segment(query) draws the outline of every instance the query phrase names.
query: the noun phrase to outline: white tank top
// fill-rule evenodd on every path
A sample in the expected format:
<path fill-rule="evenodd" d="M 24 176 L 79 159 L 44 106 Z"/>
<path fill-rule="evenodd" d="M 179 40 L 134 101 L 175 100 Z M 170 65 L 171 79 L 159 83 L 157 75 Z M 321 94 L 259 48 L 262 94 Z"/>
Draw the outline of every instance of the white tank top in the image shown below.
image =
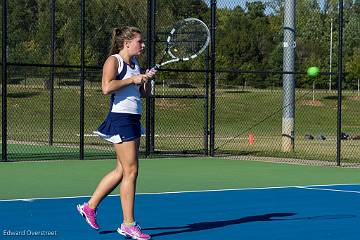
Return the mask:
<path fill-rule="evenodd" d="M 130 84 L 130 85 L 123 87 L 116 91 L 112 93 L 111 98 L 111 103 L 110 110 L 111 112 L 120 113 L 141 114 L 142 108 L 140 92 L 140 85 Z M 134 68 L 132 68 L 127 64 L 123 60 L 119 53 L 111 56 L 117 57 L 118 63 L 118 70 L 117 74 L 116 79 L 120 81 L 131 77 L 140 74 L 140 67 L 135 57 L 132 58 L 131 61 Z"/>

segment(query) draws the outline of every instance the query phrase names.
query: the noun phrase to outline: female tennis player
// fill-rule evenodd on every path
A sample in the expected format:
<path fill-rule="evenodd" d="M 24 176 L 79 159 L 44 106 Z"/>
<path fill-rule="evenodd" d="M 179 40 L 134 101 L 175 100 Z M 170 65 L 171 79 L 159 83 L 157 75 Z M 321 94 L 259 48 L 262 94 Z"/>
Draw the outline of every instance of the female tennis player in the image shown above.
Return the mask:
<path fill-rule="evenodd" d="M 113 30 L 110 55 L 103 66 L 102 85 L 102 90 L 104 94 L 111 94 L 111 106 L 110 111 L 106 118 L 96 132 L 100 136 L 114 145 L 117 160 L 115 168 L 103 177 L 90 199 L 87 203 L 77 205 L 77 209 L 91 227 L 95 229 L 100 228 L 96 220 L 96 216 L 97 208 L 101 201 L 120 184 L 120 196 L 123 215 L 123 222 L 117 230 L 119 234 L 139 240 L 147 240 L 151 238 L 150 235 L 143 233 L 140 227 L 136 222 L 134 216 L 134 203 L 138 170 L 138 152 L 141 133 L 141 126 L 140 122 L 141 114 L 141 94 L 145 94 L 146 90 L 147 81 L 153 77 L 156 72 L 154 69 L 146 70 L 145 74 L 141 74 L 139 64 L 136 57 L 140 55 L 145 46 L 139 29 L 134 27 L 122 27 Z"/>

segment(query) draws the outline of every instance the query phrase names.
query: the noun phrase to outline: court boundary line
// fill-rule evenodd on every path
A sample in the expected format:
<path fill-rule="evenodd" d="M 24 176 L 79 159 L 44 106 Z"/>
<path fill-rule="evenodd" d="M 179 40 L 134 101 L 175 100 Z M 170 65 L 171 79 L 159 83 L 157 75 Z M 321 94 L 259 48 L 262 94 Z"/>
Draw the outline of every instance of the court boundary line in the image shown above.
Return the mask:
<path fill-rule="evenodd" d="M 305 187 L 298 186 L 300 187 L 296 187 L 300 189 L 311 190 L 324 191 L 337 192 L 352 193 L 356 193 L 360 194 L 360 191 L 346 190 L 335 189 L 325 188 L 308 187 L 304 186 Z M 350 187 L 353 184 L 349 184 Z M 355 183 L 354 185 L 356 185 Z"/>
<path fill-rule="evenodd" d="M 317 185 L 295 186 L 297 185 L 291 186 L 281 186 L 265 187 L 243 188 L 216 189 L 200 190 L 179 191 L 159 192 L 140 193 L 136 193 L 136 196 L 145 195 L 161 195 L 174 194 L 195 193 L 217 192 L 236 191 L 244 191 L 257 190 L 280 189 L 288 189 L 292 188 L 314 190 L 332 191 L 339 192 L 360 193 L 360 191 L 340 190 L 333 189 L 317 188 L 318 187 L 346 186 L 353 186 L 360 185 L 360 183 L 346 183 L 342 184 L 331 184 Z M 78 196 L 52 197 L 34 198 L 30 198 L 8 199 L 0 199 L 0 203 L 3 202 L 14 202 L 18 201 L 31 202 L 37 200 L 48 200 L 67 199 L 71 199 L 91 197 L 90 195 L 80 195 Z M 120 194 L 111 194 L 107 197 L 118 197 Z"/>

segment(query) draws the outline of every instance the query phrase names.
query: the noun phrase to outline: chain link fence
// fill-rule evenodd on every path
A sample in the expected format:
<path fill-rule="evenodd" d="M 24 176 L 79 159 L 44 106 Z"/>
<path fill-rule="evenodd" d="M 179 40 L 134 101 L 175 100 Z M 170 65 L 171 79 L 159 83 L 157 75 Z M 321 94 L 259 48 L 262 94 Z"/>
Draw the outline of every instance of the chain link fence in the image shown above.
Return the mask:
<path fill-rule="evenodd" d="M 344 3 L 344 41 L 340 46 L 339 1 L 268 1 L 184 0 L 174 2 L 154 0 L 118 1 L 85 1 L 41 0 L 25 1 L 3 1 L 2 30 L 7 19 L 7 39 L 2 41 L 3 68 L 8 70 L 2 77 L 3 98 L 2 147 L 3 159 L 14 160 L 101 158 L 113 157 L 112 147 L 93 134 L 108 112 L 109 99 L 101 93 L 101 67 L 107 56 L 111 32 L 114 27 L 132 25 L 140 27 L 148 47 L 140 60 L 142 67 L 151 67 L 159 58 L 169 31 L 175 21 L 189 17 L 199 18 L 207 24 L 216 37 L 206 52 L 192 61 L 166 66 L 157 73 L 153 95 L 143 99 L 143 124 L 148 130 L 148 136 L 142 136 L 141 152 L 147 155 L 160 154 L 191 154 L 231 156 L 238 158 L 335 165 L 340 148 L 342 165 L 354 165 L 359 163 L 360 150 L 359 93 L 360 5 L 358 1 Z M 339 107 L 338 93 L 339 64 L 341 60 L 345 73 L 342 84 L 341 146 L 338 141 Z M 288 16 L 284 11 L 290 2 L 295 4 L 293 29 L 283 28 Z M 318 66 L 322 73 L 316 77 L 310 77 L 305 73 L 309 66 Z M 285 47 L 284 35 L 285 30 L 293 31 L 294 42 Z M 290 80 L 295 86 L 292 93 L 284 93 L 284 87 Z M 294 54 L 283 55 L 286 47 L 292 47 Z M 295 63 L 286 70 L 283 63 L 290 63 L 293 56 Z M 283 119 L 290 120 L 290 131 Z M 339 46 L 343 47 L 343 56 L 339 56 Z M 8 81 L 4 87 L 4 75 Z"/>
<path fill-rule="evenodd" d="M 217 27 L 217 57 L 227 59 L 233 54 L 239 56 L 231 62 L 239 67 L 233 69 L 217 67 L 216 118 L 216 152 L 223 153 L 256 157 L 263 160 L 275 161 L 298 162 L 310 164 L 323 164 L 336 165 L 337 156 L 338 90 L 339 17 L 338 2 L 324 1 L 297 1 L 292 15 L 286 15 L 286 6 L 270 0 L 265 3 L 250 1 L 235 1 L 231 5 L 217 11 L 231 12 L 226 15 L 226 20 L 222 22 L 220 15 Z M 352 59 L 359 45 L 353 41 L 358 38 L 359 20 L 353 19 L 354 15 L 359 16 L 359 3 L 344 6 L 345 25 L 344 56 L 345 71 L 349 74 L 344 77 L 342 104 L 342 112 L 341 155 L 343 164 L 350 165 L 359 161 L 359 133 L 358 122 L 359 104 L 355 85 L 357 77 L 348 73 L 357 61 Z M 236 36 L 239 44 L 230 51 L 228 43 L 222 43 L 220 39 L 225 32 L 229 35 Z M 284 34 L 287 30 L 294 35 L 293 55 L 285 53 L 287 41 Z M 304 74 L 309 66 L 319 66 L 322 74 L 314 78 Z M 287 124 L 284 120 L 284 116 L 290 118 L 287 114 L 290 106 L 293 113 L 292 131 L 286 132 Z M 292 151 L 284 142 L 284 136 L 292 139 Z M 295 18 L 294 26 L 288 27 L 288 18 Z M 295 64 L 286 70 L 286 64 L 294 60 Z M 288 70 L 297 74 L 282 74 Z M 219 5 L 229 3 L 225 1 L 218 1 Z M 296 88 L 289 87 L 289 80 Z M 290 5 L 296 1 L 284 1 Z M 353 74 L 358 76 L 359 72 L 355 70 Z M 236 27 L 230 29 L 229 24 Z"/>
<path fill-rule="evenodd" d="M 132 1 L 80 1 L 45 0 L 23 1 L 2 1 L 2 7 L 6 6 L 2 16 L 2 22 L 7 19 L 7 32 L 6 47 L 2 47 L 2 52 L 6 51 L 7 65 L 7 85 L 6 110 L 7 125 L 2 124 L 2 138 L 6 135 L 7 151 L 5 155 L 2 147 L 2 155 L 9 160 L 68 159 L 114 157 L 112 146 L 103 142 L 93 133 L 105 117 L 109 108 L 109 97 L 102 94 L 101 89 L 101 73 L 102 65 L 108 55 L 112 29 L 124 25 L 135 25 L 144 30 L 144 35 L 146 39 L 147 16 L 148 12 L 146 1 L 134 5 Z M 141 65 L 146 65 L 146 53 L 140 59 Z M 85 152 L 82 157 L 81 151 Z"/>

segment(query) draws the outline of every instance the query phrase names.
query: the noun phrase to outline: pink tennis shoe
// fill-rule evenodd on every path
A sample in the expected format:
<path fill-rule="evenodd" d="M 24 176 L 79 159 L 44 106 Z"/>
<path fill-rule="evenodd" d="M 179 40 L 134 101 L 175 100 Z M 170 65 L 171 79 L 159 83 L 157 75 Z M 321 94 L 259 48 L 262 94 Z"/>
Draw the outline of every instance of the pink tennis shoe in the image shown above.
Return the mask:
<path fill-rule="evenodd" d="M 151 236 L 142 232 L 141 229 L 141 227 L 137 224 L 136 224 L 133 226 L 126 226 L 125 224 L 121 224 L 121 225 L 117 230 L 118 233 L 126 237 L 131 238 L 137 240 L 147 240 L 151 239 Z"/>
<path fill-rule="evenodd" d="M 78 204 L 77 207 L 78 212 L 84 217 L 86 221 L 92 228 L 97 230 L 100 228 L 98 224 L 97 223 L 96 218 L 96 214 L 97 214 L 96 210 L 90 208 L 87 203 L 83 203 L 85 204 Z"/>

